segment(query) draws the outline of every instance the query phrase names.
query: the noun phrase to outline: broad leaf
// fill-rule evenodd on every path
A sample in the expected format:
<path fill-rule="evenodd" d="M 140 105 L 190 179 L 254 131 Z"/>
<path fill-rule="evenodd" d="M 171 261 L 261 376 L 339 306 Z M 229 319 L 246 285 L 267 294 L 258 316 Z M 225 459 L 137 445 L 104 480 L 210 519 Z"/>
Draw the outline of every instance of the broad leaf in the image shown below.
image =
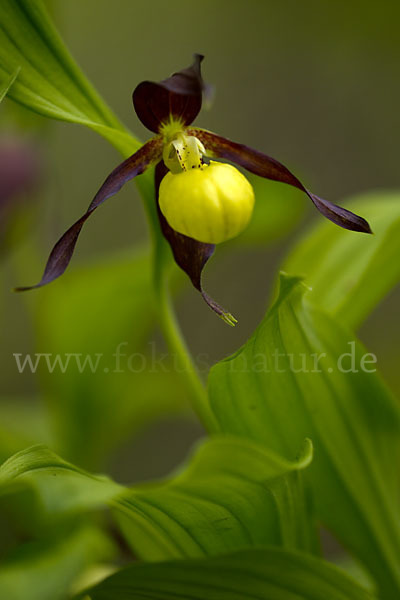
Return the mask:
<path fill-rule="evenodd" d="M 79 512 L 95 509 L 106 503 L 114 507 L 120 516 L 125 533 L 139 556 L 152 560 L 214 555 L 220 552 L 263 544 L 274 543 L 290 547 L 312 549 L 314 541 L 308 509 L 305 503 L 299 471 L 309 464 L 312 450 L 309 441 L 298 461 L 290 462 L 276 456 L 262 447 L 245 440 L 226 438 L 215 438 L 203 444 L 182 473 L 167 481 L 156 484 L 137 486 L 131 491 L 104 477 L 93 476 L 64 461 L 44 447 L 33 447 L 10 458 L 0 469 L 0 484 L 4 494 L 16 490 L 20 486 L 33 486 L 47 514 Z"/>
<path fill-rule="evenodd" d="M 88 526 L 83 528 L 76 528 L 72 531 L 61 533 L 47 540 L 23 544 L 2 562 L 0 568 L 0 597 L 5 600 L 63 600 L 70 597 L 71 588 L 75 580 L 88 566 L 97 561 L 111 558 L 111 543 L 98 530 Z"/>
<path fill-rule="evenodd" d="M 213 555 L 235 549 L 271 543 L 288 547 L 313 550 L 315 546 L 311 519 L 304 498 L 300 473 L 311 461 L 311 445 L 308 441 L 298 461 L 290 462 L 280 458 L 256 444 L 233 438 L 215 438 L 200 447 L 184 472 L 162 485 L 151 485 L 136 490 L 121 501 L 129 512 L 122 522 L 131 544 L 140 557 L 149 560 L 155 560 Z M 132 520 L 130 510 L 136 516 Z"/>
<path fill-rule="evenodd" d="M 22 487 L 32 487 L 36 491 L 45 510 L 48 514 L 55 513 L 80 512 L 100 507 L 124 492 L 124 488 L 106 477 L 91 475 L 85 471 L 65 461 L 42 445 L 37 445 L 15 454 L 0 467 L 0 493 L 5 494 Z"/>
<path fill-rule="evenodd" d="M 336 315 L 341 323 L 353 327 L 358 327 L 384 296 L 399 282 L 400 274 L 400 194 L 396 192 L 370 192 L 359 197 L 349 203 L 350 208 L 364 215 L 370 223 L 374 232 L 374 236 L 364 236 L 354 235 L 323 222 L 318 223 L 300 242 L 292 251 L 284 264 L 283 269 L 290 274 L 301 274 L 305 276 L 305 281 L 313 290 L 313 301 L 329 312 Z"/>
<path fill-rule="evenodd" d="M 400 553 L 400 529 L 398 515 L 398 472 L 400 416 L 398 406 L 373 371 L 375 364 L 351 333 L 304 298 L 306 287 L 295 278 L 282 278 L 279 298 L 249 341 L 240 351 L 211 370 L 209 387 L 211 404 L 222 431 L 252 439 L 287 457 L 291 456 L 304 437 L 312 438 L 315 448 L 315 459 L 307 474 L 313 488 L 320 517 L 339 539 L 365 563 L 378 581 L 387 598 L 397 597 L 400 587 L 398 560 Z"/>
<path fill-rule="evenodd" d="M 303 554 L 272 548 L 239 552 L 201 560 L 189 560 L 148 564 L 138 563 L 116 573 L 96 586 L 86 591 L 86 595 L 79 596 L 80 600 L 116 600 L 180 600 L 184 599 L 199 600 L 211 599 L 216 600 L 320 600 L 324 598 L 331 600 L 372 600 L 373 596 L 351 579 L 342 571 L 326 562 Z"/>
<path fill-rule="evenodd" d="M 86 125 L 98 132 L 124 153 L 131 154 L 138 147 L 138 143 L 123 127 L 84 76 L 70 55 L 50 20 L 40 0 L 2 0 L 0 7 L 0 77 L 5 80 L 20 69 L 18 77 L 8 94 L 10 98 L 45 116 Z"/>

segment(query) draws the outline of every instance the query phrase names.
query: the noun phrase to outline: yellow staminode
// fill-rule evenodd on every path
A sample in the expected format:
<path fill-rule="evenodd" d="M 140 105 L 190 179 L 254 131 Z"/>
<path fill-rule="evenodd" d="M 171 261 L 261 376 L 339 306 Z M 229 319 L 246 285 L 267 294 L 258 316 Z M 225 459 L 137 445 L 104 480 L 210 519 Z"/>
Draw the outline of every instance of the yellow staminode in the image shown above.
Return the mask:
<path fill-rule="evenodd" d="M 178 232 L 205 243 L 220 243 L 236 236 L 249 224 L 254 205 L 254 194 L 252 186 L 244 176 L 234 167 L 227 164 L 211 161 L 209 165 L 204 165 L 200 168 L 194 168 L 177 174 L 169 173 L 162 180 L 159 193 L 159 202 L 161 211 L 172 228 Z"/>

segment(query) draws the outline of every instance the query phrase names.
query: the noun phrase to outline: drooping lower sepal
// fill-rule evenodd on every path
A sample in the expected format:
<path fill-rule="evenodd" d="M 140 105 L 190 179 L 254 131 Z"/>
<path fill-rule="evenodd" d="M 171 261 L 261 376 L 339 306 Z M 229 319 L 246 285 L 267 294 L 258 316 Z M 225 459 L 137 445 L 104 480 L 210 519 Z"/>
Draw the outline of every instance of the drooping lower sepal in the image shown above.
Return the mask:
<path fill-rule="evenodd" d="M 203 290 L 202 283 L 202 272 L 207 262 L 213 254 L 215 249 L 215 245 L 207 243 L 200 242 L 176 231 L 170 226 L 161 211 L 159 205 L 159 188 L 162 180 L 168 172 L 163 162 L 159 162 L 156 167 L 155 172 L 155 183 L 157 207 L 160 224 L 163 235 L 170 245 L 175 261 L 180 268 L 188 275 L 193 285 L 201 294 L 204 300 L 213 311 L 226 323 L 233 326 L 238 322 L 233 315 L 224 309 Z"/>

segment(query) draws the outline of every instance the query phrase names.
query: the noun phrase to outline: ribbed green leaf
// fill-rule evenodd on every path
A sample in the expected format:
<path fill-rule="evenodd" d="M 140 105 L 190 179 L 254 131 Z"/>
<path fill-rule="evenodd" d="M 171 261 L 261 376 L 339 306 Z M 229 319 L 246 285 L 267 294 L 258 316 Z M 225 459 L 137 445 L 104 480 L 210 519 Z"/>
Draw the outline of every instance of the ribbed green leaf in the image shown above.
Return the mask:
<path fill-rule="evenodd" d="M 284 546 L 311 550 L 314 546 L 312 523 L 303 495 L 302 484 L 299 471 L 310 463 L 312 449 L 308 441 L 301 456 L 296 462 L 286 461 L 257 445 L 244 440 L 215 438 L 201 446 L 184 472 L 163 485 L 153 485 L 136 490 L 121 501 L 128 511 L 129 522 L 124 517 L 123 526 L 133 547 L 140 557 L 150 560 L 155 560 L 213 555 L 231 550 L 271 543 Z"/>
<path fill-rule="evenodd" d="M 345 573 L 326 562 L 303 554 L 271 548 L 239 552 L 227 555 L 200 560 L 189 560 L 148 564 L 138 563 L 116 573 L 78 598 L 95 600 L 198 600 L 368 600 L 372 600 L 373 596 L 348 577 Z"/>
<path fill-rule="evenodd" d="M 93 476 L 81 469 L 65 461 L 44 446 L 37 445 L 15 454 L 0 467 L 0 493 L 5 494 L 22 486 L 33 486 L 39 497 L 47 513 L 56 513 L 79 512 L 100 507 L 124 492 L 124 488 L 106 477 L 98 476 Z"/>
<path fill-rule="evenodd" d="M 130 154 L 139 146 L 138 142 L 127 132 L 84 76 L 68 52 L 47 14 L 40 0 L 2 0 L 0 7 L 0 78 L 5 79 L 14 74 L 17 68 L 21 70 L 8 95 L 14 100 L 47 117 L 83 124 L 98 132 L 123 153 Z"/>
<path fill-rule="evenodd" d="M 212 555 L 220 552 L 263 544 L 273 543 L 311 550 L 314 544 L 308 511 L 304 498 L 299 472 L 310 463 L 312 450 L 311 443 L 307 443 L 300 458 L 293 462 L 282 459 L 253 442 L 232 438 L 216 438 L 203 443 L 184 471 L 170 480 L 156 484 L 139 486 L 130 491 L 104 477 L 93 476 L 64 461 L 44 447 L 34 447 L 13 456 L 0 469 L 0 489 L 5 493 L 22 485 L 30 485 L 36 490 L 47 514 L 86 511 L 108 502 L 122 517 L 124 530 L 134 549 L 140 556 L 151 560 Z"/>
<path fill-rule="evenodd" d="M 334 227 L 329 223 L 320 221 L 311 231 L 306 233 L 301 241 L 292 251 L 284 264 L 283 269 L 290 274 L 301 274 L 305 276 L 305 283 L 313 288 L 313 301 L 321 306 L 327 311 L 337 316 L 340 322 L 353 328 L 358 326 L 400 279 L 400 194 L 396 192 L 371 192 L 358 197 L 348 204 L 349 208 L 367 218 L 374 232 L 374 236 L 362 236 Z"/>
<path fill-rule="evenodd" d="M 322 519 L 344 544 L 363 560 L 380 584 L 386 598 L 396 597 L 400 589 L 400 526 L 398 516 L 398 461 L 400 454 L 400 421 L 399 408 L 375 373 L 362 370 L 364 350 L 352 333 L 341 327 L 340 323 L 315 307 L 304 298 L 305 286 L 295 278 L 282 278 L 279 298 L 249 341 L 240 351 L 211 370 L 209 390 L 212 408 L 223 432 L 239 435 L 264 443 L 267 447 L 287 457 L 291 456 L 302 439 L 310 437 L 315 445 L 315 459 L 307 474 L 313 487 L 318 510 Z M 375 365 L 365 362 L 365 369 L 373 369 Z"/>

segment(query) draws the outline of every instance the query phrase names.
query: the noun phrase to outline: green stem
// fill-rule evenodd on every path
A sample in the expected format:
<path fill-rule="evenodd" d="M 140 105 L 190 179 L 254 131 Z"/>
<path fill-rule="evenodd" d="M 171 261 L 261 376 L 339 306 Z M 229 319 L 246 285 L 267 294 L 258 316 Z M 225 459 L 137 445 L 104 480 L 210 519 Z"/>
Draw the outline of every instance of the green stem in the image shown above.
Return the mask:
<path fill-rule="evenodd" d="M 191 401 L 192 407 L 195 412 L 208 433 L 213 433 L 217 431 L 217 424 L 209 405 L 207 393 L 183 337 L 174 313 L 167 289 L 166 277 L 163 276 L 161 283 L 159 279 L 155 283 L 157 306 L 161 327 L 165 338 L 172 354 L 177 360 L 179 364 L 179 370 L 185 378 L 187 386 L 191 394 Z M 155 274 L 159 268 L 155 265 Z"/>

